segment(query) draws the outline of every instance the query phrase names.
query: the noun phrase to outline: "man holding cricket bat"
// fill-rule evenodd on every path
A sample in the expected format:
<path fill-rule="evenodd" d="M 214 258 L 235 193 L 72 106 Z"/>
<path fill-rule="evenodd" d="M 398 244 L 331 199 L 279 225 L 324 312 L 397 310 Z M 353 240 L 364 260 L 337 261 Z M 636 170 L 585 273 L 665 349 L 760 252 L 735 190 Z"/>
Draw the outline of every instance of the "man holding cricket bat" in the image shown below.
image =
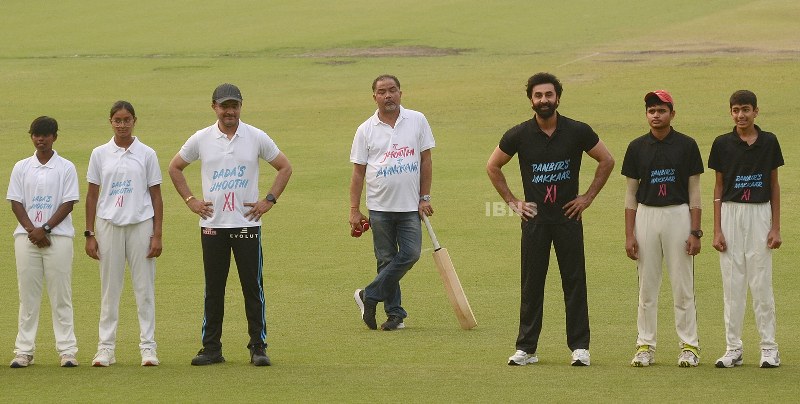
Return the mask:
<path fill-rule="evenodd" d="M 521 263 L 521 296 L 519 332 L 515 352 L 508 360 L 509 365 L 525 365 L 538 362 L 537 351 L 539 335 L 542 327 L 544 288 L 549 264 L 551 244 L 555 247 L 562 281 L 566 313 L 567 344 L 572 353 L 571 365 L 587 367 L 590 363 L 589 346 L 590 340 L 582 220 L 582 213 L 589 206 L 605 184 L 614 166 L 614 159 L 596 133 L 587 124 L 562 116 L 556 112 L 560 102 L 562 87 L 558 79 L 550 73 L 538 73 L 528 79 L 526 92 L 536 116 L 506 131 L 487 163 L 487 171 L 493 185 L 505 202 L 522 218 Z M 518 157 L 525 197 L 521 201 L 511 192 L 502 170 L 515 153 Z M 579 194 L 579 175 L 584 151 L 599 163 L 594 178 L 585 194 Z"/>
<path fill-rule="evenodd" d="M 397 77 L 390 75 L 381 75 L 374 80 L 372 86 L 373 98 L 377 105 L 377 111 L 357 128 L 351 150 L 350 161 L 354 164 L 350 187 L 350 205 L 349 220 L 352 236 L 359 236 L 368 228 L 372 229 L 374 248 L 377 264 L 377 275 L 372 282 L 362 289 L 355 290 L 354 298 L 360 310 L 362 319 L 369 329 L 377 330 L 376 307 L 378 302 L 383 302 L 388 321 L 380 325 L 381 330 L 389 331 L 404 328 L 404 319 L 408 316 L 401 304 L 400 280 L 420 258 L 422 238 L 420 215 L 433 215 L 430 193 L 432 174 L 431 149 L 436 146 L 429 123 L 422 113 L 403 108 L 401 104 L 402 91 Z M 369 212 L 369 219 L 360 211 L 361 196 L 366 181 L 366 205 Z"/>

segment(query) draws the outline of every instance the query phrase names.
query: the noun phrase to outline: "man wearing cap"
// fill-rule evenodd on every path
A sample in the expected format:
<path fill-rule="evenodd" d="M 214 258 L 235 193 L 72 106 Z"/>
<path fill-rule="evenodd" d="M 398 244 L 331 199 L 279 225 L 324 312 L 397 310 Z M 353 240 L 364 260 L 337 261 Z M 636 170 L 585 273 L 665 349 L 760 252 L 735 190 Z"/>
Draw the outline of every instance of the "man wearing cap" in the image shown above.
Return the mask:
<path fill-rule="evenodd" d="M 639 287 L 637 351 L 631 363 L 635 367 L 644 367 L 654 363 L 656 343 L 658 300 L 662 277 L 662 261 L 665 261 L 673 292 L 675 323 L 681 349 L 678 361 L 679 367 L 693 367 L 699 364 L 699 342 L 697 330 L 694 288 L 694 257 L 700 250 L 702 233 L 699 176 L 704 170 L 698 146 L 694 139 L 676 131 L 670 126 L 675 114 L 673 98 L 666 90 L 656 90 L 645 95 L 646 116 L 651 131 L 629 143 L 623 162 L 622 173 L 627 179 L 625 210 L 626 254 L 637 263 Z"/>
<path fill-rule="evenodd" d="M 241 121 L 242 95 L 237 86 L 228 83 L 218 86 L 213 93 L 211 106 L 218 118 L 214 124 L 198 131 L 188 139 L 170 163 L 169 173 L 178 193 L 192 212 L 200 216 L 201 238 L 205 278 L 205 297 L 202 336 L 203 347 L 192 361 L 192 365 L 206 365 L 223 362 L 221 338 L 224 309 L 225 288 L 230 265 L 231 251 L 235 258 L 245 303 L 245 310 L 248 323 L 250 362 L 257 366 L 267 366 L 271 364 L 266 352 L 266 329 L 262 269 L 263 254 L 261 244 L 261 217 L 274 207 L 286 186 L 292 172 L 290 162 L 265 132 Z M 197 160 L 201 161 L 202 192 L 196 196 L 191 190 L 183 173 L 185 167 Z M 266 196 L 259 192 L 259 158 L 266 161 L 278 172 Z"/>

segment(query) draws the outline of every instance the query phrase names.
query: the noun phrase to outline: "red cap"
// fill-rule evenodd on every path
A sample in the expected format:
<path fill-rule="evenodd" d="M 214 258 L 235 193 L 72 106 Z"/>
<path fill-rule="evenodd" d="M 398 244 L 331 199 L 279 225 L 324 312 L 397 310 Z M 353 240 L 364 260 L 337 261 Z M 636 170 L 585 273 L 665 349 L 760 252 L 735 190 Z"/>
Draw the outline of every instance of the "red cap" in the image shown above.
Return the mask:
<path fill-rule="evenodd" d="M 662 101 L 666 103 L 668 103 L 674 106 L 674 102 L 672 96 L 665 90 L 656 90 L 646 94 L 644 98 L 646 102 L 648 97 L 655 96 Z"/>

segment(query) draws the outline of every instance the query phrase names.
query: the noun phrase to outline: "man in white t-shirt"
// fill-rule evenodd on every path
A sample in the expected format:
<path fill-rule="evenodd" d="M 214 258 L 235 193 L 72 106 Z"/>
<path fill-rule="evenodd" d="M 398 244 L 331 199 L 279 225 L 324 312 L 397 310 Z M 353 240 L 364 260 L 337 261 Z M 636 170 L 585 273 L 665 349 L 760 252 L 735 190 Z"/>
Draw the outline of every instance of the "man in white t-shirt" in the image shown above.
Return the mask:
<path fill-rule="evenodd" d="M 432 174 L 431 149 L 436 146 L 429 123 L 422 113 L 403 108 L 401 104 L 402 91 L 397 77 L 390 75 L 380 75 L 372 83 L 373 97 L 377 105 L 377 111 L 357 129 L 351 149 L 350 161 L 354 164 L 350 187 L 350 206 L 349 221 L 354 235 L 364 231 L 363 223 L 367 219 L 360 210 L 361 193 L 366 181 L 366 201 L 377 263 L 377 275 L 371 283 L 364 288 L 355 290 L 354 298 L 361 312 L 362 321 L 371 329 L 377 329 L 376 308 L 378 302 L 383 302 L 387 318 L 380 328 L 387 331 L 403 328 L 407 313 L 401 305 L 400 280 L 419 258 L 421 250 L 421 215 L 433 215 L 433 210 L 430 201 Z"/>
<path fill-rule="evenodd" d="M 57 138 L 58 125 L 56 120 L 43 115 L 32 122 L 29 133 L 36 150 L 34 156 L 18 161 L 12 171 L 6 198 L 11 202 L 12 210 L 19 224 L 14 231 L 15 249 L 20 305 L 19 311 L 18 332 L 15 344 L 15 357 L 10 364 L 10 368 L 23 368 L 33 363 L 43 285 L 46 285 L 52 313 L 52 321 L 56 345 L 62 367 L 73 367 L 78 365 L 75 355 L 78 349 L 74 331 L 71 283 L 74 229 L 70 215 L 74 205 L 79 199 L 77 173 L 73 163 L 59 156 L 52 147 Z"/>
<path fill-rule="evenodd" d="M 218 119 L 214 124 L 198 131 L 190 137 L 170 163 L 169 172 L 176 189 L 191 211 L 200 216 L 201 238 L 206 286 L 202 338 L 203 348 L 192 361 L 192 365 L 205 365 L 224 362 L 221 342 L 225 289 L 232 251 L 236 262 L 245 302 L 245 310 L 248 323 L 250 362 L 257 366 L 267 366 L 272 363 L 266 353 L 266 326 L 262 274 L 261 219 L 275 204 L 288 183 L 292 170 L 290 162 L 264 131 L 240 121 L 242 95 L 237 86 L 225 83 L 217 87 L 212 96 L 212 107 Z M 201 197 L 194 197 L 183 173 L 185 167 L 197 160 L 202 161 L 201 172 L 203 190 Z M 266 197 L 261 197 L 258 188 L 260 158 L 266 161 L 278 172 Z"/>

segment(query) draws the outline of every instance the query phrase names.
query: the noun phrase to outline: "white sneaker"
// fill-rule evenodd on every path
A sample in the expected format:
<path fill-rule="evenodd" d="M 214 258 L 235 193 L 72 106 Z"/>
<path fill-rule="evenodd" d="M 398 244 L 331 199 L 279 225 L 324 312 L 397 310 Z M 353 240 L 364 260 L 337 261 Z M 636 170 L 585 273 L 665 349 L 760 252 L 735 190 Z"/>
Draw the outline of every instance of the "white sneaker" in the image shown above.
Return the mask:
<path fill-rule="evenodd" d="M 586 349 L 577 349 L 572 352 L 572 359 L 571 366 L 590 366 L 590 352 Z"/>
<path fill-rule="evenodd" d="M 114 350 L 110 348 L 100 348 L 94 357 L 92 362 L 92 366 L 97 367 L 107 367 L 116 362 L 114 354 Z"/>
<path fill-rule="evenodd" d="M 60 366 L 63 367 L 74 367 L 78 366 L 78 362 L 74 354 L 64 354 L 60 355 Z"/>
<path fill-rule="evenodd" d="M 156 350 L 153 348 L 145 348 L 141 350 L 141 358 L 142 356 L 141 366 L 158 366 L 160 363 L 157 357 Z"/>
<path fill-rule="evenodd" d="M 743 362 L 742 349 L 735 349 L 733 350 L 727 350 L 725 354 L 716 361 L 715 366 L 718 368 L 731 368 L 735 366 L 741 366 Z"/>
<path fill-rule="evenodd" d="M 678 361 L 678 367 L 697 367 L 699 363 L 699 357 L 692 351 L 688 349 L 684 349 L 679 356 Z"/>
<path fill-rule="evenodd" d="M 647 367 L 655 362 L 654 358 L 655 352 L 650 346 L 642 346 L 638 348 L 638 349 L 632 361 L 631 362 L 631 366 L 636 367 Z"/>
<path fill-rule="evenodd" d="M 538 358 L 536 354 L 537 353 L 529 354 L 524 351 L 520 350 L 516 350 L 515 354 L 508 358 L 508 366 L 523 366 L 529 364 L 538 362 Z"/>
<path fill-rule="evenodd" d="M 10 368 L 23 368 L 28 366 L 34 363 L 33 355 L 21 354 L 17 354 L 10 364 Z"/>
<path fill-rule="evenodd" d="M 760 368 L 774 368 L 780 366 L 780 360 L 779 353 L 777 349 L 762 349 L 761 351 Z"/>

